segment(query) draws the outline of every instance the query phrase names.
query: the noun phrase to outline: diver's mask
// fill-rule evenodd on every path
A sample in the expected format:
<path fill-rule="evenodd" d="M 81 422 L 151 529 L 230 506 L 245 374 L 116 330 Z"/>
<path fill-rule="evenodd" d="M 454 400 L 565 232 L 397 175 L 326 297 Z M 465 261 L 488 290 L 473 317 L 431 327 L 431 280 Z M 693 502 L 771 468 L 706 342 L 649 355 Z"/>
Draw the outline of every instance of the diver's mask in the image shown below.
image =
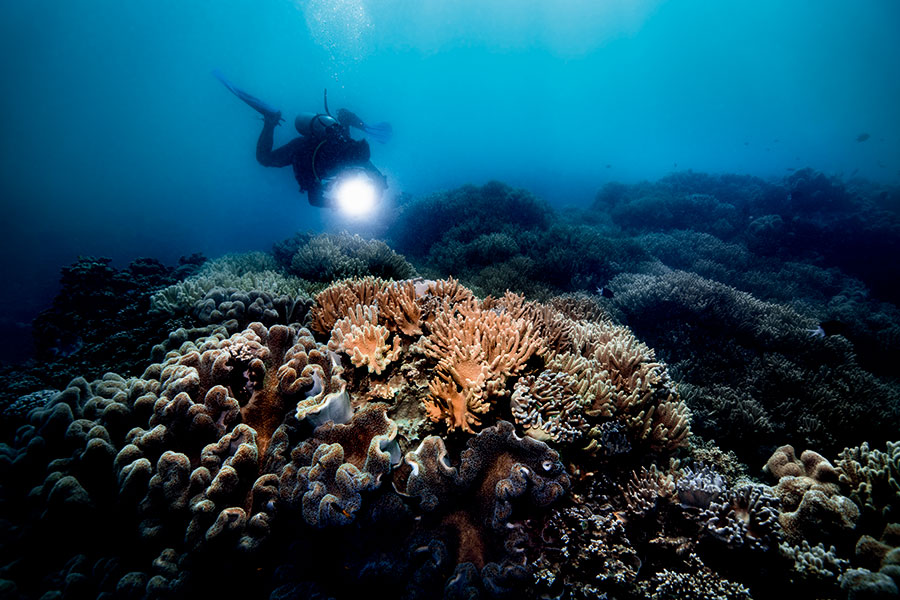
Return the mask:
<path fill-rule="evenodd" d="M 384 183 L 378 180 L 368 171 L 361 167 L 350 167 L 342 170 L 334 176 L 322 180 L 323 188 L 323 196 L 327 203 L 338 208 L 345 215 L 359 218 L 367 216 L 375 209 L 383 194 Z"/>

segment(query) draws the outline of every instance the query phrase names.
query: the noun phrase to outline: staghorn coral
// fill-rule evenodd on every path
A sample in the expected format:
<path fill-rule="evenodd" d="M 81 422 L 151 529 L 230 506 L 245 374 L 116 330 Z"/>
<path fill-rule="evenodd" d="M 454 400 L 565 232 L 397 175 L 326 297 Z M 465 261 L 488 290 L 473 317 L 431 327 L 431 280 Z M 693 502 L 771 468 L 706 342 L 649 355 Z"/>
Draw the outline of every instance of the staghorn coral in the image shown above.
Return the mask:
<path fill-rule="evenodd" d="M 760 301 L 749 294 L 690 273 L 664 269 L 654 274 L 619 276 L 611 283 L 617 291 L 613 304 L 623 312 L 631 329 L 665 358 L 674 376 L 689 384 L 686 395 L 698 415 L 699 433 L 735 451 L 744 461 L 763 461 L 769 456 L 760 454 L 762 448 L 774 447 L 777 437 L 797 436 L 808 445 L 836 453 L 849 440 L 886 439 L 898 421 L 895 388 L 869 374 L 858 363 L 848 342 L 838 335 L 815 343 L 803 329 L 816 323 L 790 307 Z M 840 429 L 827 425 L 841 421 Z"/>
<path fill-rule="evenodd" d="M 727 580 L 719 576 L 705 565 L 696 555 L 692 554 L 688 563 L 689 571 L 676 571 L 665 569 L 653 574 L 652 578 L 641 584 L 639 588 L 646 598 L 653 600 L 664 600 L 672 598 L 689 598 L 693 600 L 751 600 L 750 591 L 744 586 L 739 583 Z"/>

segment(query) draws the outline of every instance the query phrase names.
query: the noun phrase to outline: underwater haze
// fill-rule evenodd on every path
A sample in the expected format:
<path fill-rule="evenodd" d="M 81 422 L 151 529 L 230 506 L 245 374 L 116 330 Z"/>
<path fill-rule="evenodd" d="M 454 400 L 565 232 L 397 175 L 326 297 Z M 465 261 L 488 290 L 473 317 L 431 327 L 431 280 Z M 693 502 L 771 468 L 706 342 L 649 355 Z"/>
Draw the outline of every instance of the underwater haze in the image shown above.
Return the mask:
<path fill-rule="evenodd" d="M 28 323 L 54 297 L 60 268 L 82 255 L 107 256 L 119 267 L 140 256 L 153 256 L 170 265 L 182 255 L 266 249 L 298 230 L 353 229 L 356 225 L 309 206 L 287 169 L 264 169 L 254 159 L 261 119 L 210 75 L 217 68 L 238 85 L 282 110 L 289 121 L 276 131 L 276 144 L 291 140 L 294 113 L 322 110 L 325 87 L 332 107 L 348 107 L 366 120 L 391 122 L 395 137 L 386 145 L 372 143 L 373 161 L 387 175 L 391 193 L 416 195 L 494 179 L 525 189 L 555 205 L 588 206 L 604 183 L 652 180 L 674 171 L 727 172 L 782 178 L 787 170 L 809 167 L 830 175 L 857 176 L 884 183 L 900 182 L 900 4 L 890 0 L 725 2 L 637 0 L 465 0 L 459 1 L 357 0 L 149 2 L 29 0 L 0 6 L 2 68 L 0 192 L 4 207 L 2 267 L 5 281 L 0 299 L 4 335 L 28 343 Z"/>

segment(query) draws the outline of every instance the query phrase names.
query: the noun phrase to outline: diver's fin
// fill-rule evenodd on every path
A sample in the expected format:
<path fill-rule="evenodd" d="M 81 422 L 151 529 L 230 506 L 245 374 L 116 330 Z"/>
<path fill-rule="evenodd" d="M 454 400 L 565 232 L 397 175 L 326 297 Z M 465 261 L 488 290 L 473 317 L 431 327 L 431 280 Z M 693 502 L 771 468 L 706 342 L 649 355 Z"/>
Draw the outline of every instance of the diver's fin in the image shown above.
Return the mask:
<path fill-rule="evenodd" d="M 365 133 L 380 143 L 387 143 L 392 138 L 392 126 L 386 122 L 381 122 L 373 124 L 364 124 L 363 128 L 362 128 Z"/>
<path fill-rule="evenodd" d="M 364 132 L 380 143 L 386 143 L 392 138 L 392 128 L 390 124 L 386 122 L 381 122 L 370 125 L 362 121 L 362 119 L 350 111 L 342 108 L 338 112 L 338 119 L 345 127 L 353 127 Z M 326 103 L 326 111 L 327 109 L 327 101 Z"/>
<path fill-rule="evenodd" d="M 280 116 L 281 112 L 265 102 L 233 85 L 230 81 L 228 81 L 220 71 L 216 69 L 212 73 L 226 88 L 254 109 L 262 114 L 265 119 L 278 117 L 279 122 L 285 120 Z"/>

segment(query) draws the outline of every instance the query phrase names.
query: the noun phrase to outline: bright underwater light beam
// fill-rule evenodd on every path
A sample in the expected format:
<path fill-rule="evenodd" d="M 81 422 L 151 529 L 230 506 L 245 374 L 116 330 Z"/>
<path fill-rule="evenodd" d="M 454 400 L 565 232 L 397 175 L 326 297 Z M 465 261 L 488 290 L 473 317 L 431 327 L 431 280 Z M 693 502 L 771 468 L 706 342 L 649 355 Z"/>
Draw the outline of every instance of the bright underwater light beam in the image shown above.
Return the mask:
<path fill-rule="evenodd" d="M 340 211 L 347 216 L 356 217 L 363 217 L 369 215 L 374 209 L 379 198 L 379 191 L 370 177 L 364 173 L 351 173 L 339 178 L 333 183 L 329 193 Z"/>

